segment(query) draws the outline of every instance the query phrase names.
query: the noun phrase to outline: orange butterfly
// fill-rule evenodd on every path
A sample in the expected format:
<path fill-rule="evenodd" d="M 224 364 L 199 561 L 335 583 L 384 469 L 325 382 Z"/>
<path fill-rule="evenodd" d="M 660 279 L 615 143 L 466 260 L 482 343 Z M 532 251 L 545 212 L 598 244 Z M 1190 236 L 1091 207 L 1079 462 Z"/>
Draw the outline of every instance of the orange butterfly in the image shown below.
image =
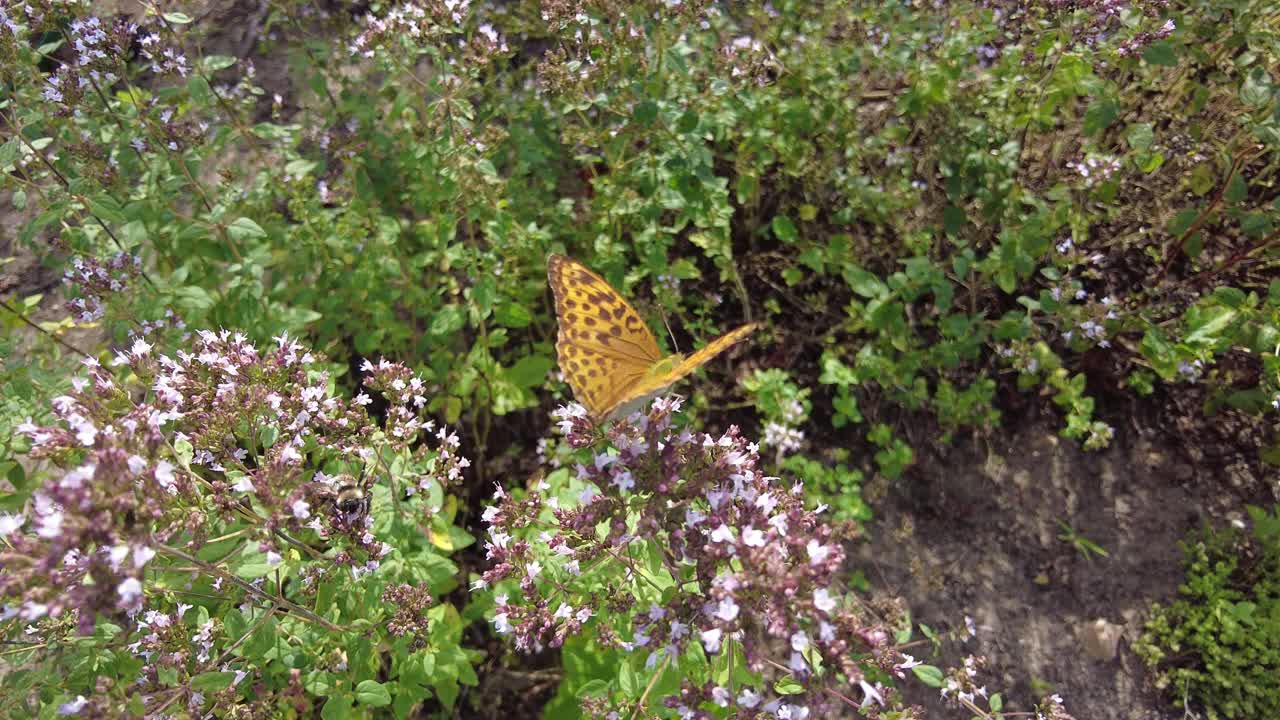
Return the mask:
<path fill-rule="evenodd" d="M 755 323 L 741 326 L 717 338 L 688 357 L 677 354 L 663 356 L 653 334 L 633 307 L 601 277 L 573 259 L 553 253 L 548 260 L 548 277 L 554 296 L 559 328 L 557 343 L 558 362 L 576 397 L 597 420 L 625 415 L 742 339 L 759 326 Z"/>

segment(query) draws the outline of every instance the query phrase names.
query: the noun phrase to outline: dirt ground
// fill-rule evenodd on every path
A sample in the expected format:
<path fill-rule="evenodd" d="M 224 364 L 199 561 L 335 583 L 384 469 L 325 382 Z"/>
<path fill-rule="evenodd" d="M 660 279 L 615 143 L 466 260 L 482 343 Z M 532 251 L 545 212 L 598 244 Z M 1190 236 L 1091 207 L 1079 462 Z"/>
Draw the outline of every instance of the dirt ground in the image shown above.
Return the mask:
<path fill-rule="evenodd" d="M 1007 711 L 1029 711 L 1029 704 L 1051 692 L 1060 693 L 1075 718 L 1094 720 L 1154 720 L 1184 716 L 1156 696 L 1142 663 L 1130 650 L 1152 603 L 1173 600 L 1182 577 L 1180 541 L 1206 523 L 1220 524 L 1243 517 L 1241 501 L 1274 502 L 1276 481 L 1247 460 L 1252 450 L 1238 447 L 1232 460 L 1176 442 L 1178 421 L 1160 411 L 1157 422 L 1121 425 L 1110 449 L 1091 453 L 1057 437 L 1052 417 L 1009 418 L 993 436 L 932 450 L 875 505 L 868 543 L 852 549 L 852 564 L 864 570 L 878 595 L 896 595 L 911 599 L 914 618 L 938 630 L 964 631 L 956 625 L 969 615 L 976 626 L 976 636 L 963 643 L 946 643 L 943 657 L 926 660 L 938 665 L 957 666 L 968 653 L 986 658 L 989 691 L 1002 691 Z M 945 712 L 936 692 L 914 683 L 906 696 L 931 710 L 929 717 L 955 717 L 956 710 Z M 1107 551 L 1108 557 L 1086 557 L 1062 538 L 1062 523 Z"/>

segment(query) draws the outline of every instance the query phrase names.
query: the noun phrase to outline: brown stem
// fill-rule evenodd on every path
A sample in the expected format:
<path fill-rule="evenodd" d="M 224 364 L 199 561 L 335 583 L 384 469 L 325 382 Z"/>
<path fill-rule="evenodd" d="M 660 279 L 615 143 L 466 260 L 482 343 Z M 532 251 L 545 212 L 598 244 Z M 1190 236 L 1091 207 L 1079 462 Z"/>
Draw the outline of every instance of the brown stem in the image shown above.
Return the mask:
<path fill-rule="evenodd" d="M 215 575 L 231 582 L 241 589 L 250 594 L 287 609 L 298 616 L 334 632 L 343 632 L 347 629 L 334 624 L 304 607 L 282 597 L 274 596 L 258 588 L 221 568 L 212 565 L 177 548 L 161 544 L 159 548 L 164 554 L 181 559 L 199 567 L 202 571 Z"/>
<path fill-rule="evenodd" d="M 3 301 L 0 301 L 0 307 L 16 316 L 20 321 L 56 342 L 71 351 L 87 359 L 92 359 L 92 356 L 76 347 L 71 345 L 59 337 L 49 332 Z"/>
<path fill-rule="evenodd" d="M 1178 251 L 1189 236 L 1203 226 L 1212 212 L 1221 202 L 1232 180 L 1239 170 L 1253 158 L 1252 154 L 1248 155 L 1242 155 L 1234 159 L 1230 170 L 1224 182 L 1222 183 L 1207 207 L 1201 211 L 1189 227 L 1172 243 L 1165 248 L 1165 259 L 1157 279 L 1157 283 L 1164 280 L 1178 255 Z"/>
<path fill-rule="evenodd" d="M 1206 283 L 1237 264 L 1257 251 L 1265 249 L 1280 240 L 1280 228 L 1270 234 L 1259 243 L 1248 247 L 1237 252 L 1228 258 L 1216 268 L 1203 271 L 1191 277 L 1188 281 L 1196 283 Z"/>

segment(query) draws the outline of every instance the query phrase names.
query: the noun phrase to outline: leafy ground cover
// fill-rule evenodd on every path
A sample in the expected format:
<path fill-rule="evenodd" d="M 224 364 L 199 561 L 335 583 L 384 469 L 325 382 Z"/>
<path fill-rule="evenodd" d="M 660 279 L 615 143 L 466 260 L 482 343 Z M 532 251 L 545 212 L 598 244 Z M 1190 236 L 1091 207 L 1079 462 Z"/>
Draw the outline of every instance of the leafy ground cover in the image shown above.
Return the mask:
<path fill-rule="evenodd" d="M 1280 282 L 1277 278 L 1280 13 L 1267 2 L 1182 0 L 902 3 L 521 2 L 271 3 L 31 3 L 0 10 L 4 191 L 0 545 L 2 715 L 165 716 L 802 717 L 1157 717 L 1172 704 L 1221 718 L 1275 706 L 1274 688 L 1242 700 L 1222 659 L 1265 672 L 1274 662 L 1272 515 L 1280 460 Z M 557 317 L 545 271 L 550 253 L 573 255 L 634 303 L 665 352 L 690 351 L 743 322 L 762 328 L 653 405 L 610 426 L 578 406 L 556 360 Z M 1252 526 L 1254 541 L 1213 542 L 1183 569 L 1179 543 L 1204 526 Z"/>

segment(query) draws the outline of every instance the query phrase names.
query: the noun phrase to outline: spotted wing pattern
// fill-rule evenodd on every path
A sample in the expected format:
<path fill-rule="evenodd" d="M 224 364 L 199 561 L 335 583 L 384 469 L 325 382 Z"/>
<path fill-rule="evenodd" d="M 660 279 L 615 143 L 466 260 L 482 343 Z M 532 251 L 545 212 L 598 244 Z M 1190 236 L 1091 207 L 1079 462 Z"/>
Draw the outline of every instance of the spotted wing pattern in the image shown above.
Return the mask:
<path fill-rule="evenodd" d="M 559 327 L 557 342 L 558 362 L 575 395 L 594 417 L 606 416 L 610 399 L 622 393 L 620 389 L 639 382 L 662 357 L 655 338 L 634 308 L 602 278 L 576 261 L 561 255 L 551 255 L 548 261 L 548 277 L 554 295 Z"/>
<path fill-rule="evenodd" d="M 633 307 L 601 277 L 576 261 L 563 255 L 553 254 L 548 259 L 548 277 L 554 296 L 559 327 L 557 342 L 558 362 L 576 397 L 596 419 L 605 419 L 623 406 L 656 393 L 686 376 L 756 329 L 756 324 L 742 326 L 718 338 L 660 374 L 650 372 L 663 358 L 655 337 Z"/>

